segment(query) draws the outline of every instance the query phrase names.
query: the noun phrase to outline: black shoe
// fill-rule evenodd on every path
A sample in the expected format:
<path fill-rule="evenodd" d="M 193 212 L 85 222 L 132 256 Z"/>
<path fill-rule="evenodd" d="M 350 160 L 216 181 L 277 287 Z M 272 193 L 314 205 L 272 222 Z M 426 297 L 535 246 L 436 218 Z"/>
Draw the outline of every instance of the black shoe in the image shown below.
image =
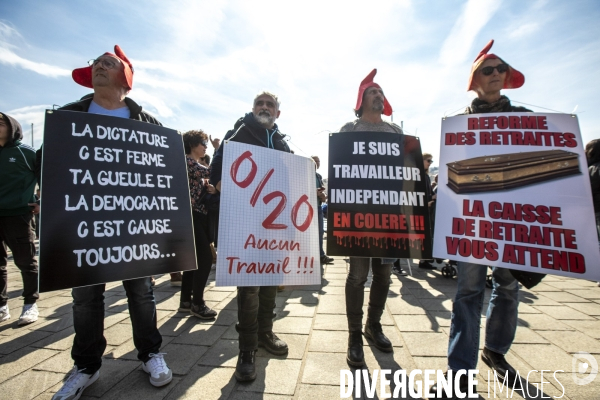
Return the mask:
<path fill-rule="evenodd" d="M 189 302 L 180 301 L 180 306 L 179 304 L 178 312 L 190 312 L 192 304 Z"/>
<path fill-rule="evenodd" d="M 269 352 L 276 355 L 283 355 L 288 353 L 288 345 L 284 341 L 277 337 L 278 336 L 271 331 L 269 332 L 258 332 L 258 346 L 264 348 Z"/>
<path fill-rule="evenodd" d="M 392 273 L 399 276 L 404 276 L 408 275 L 408 273 L 400 267 L 398 267 L 394 265 L 392 268 Z"/>
<path fill-rule="evenodd" d="M 420 261 L 418 265 L 419 268 L 424 269 L 425 269 L 433 270 L 438 269 L 430 263 L 431 262 L 425 261 Z"/>
<path fill-rule="evenodd" d="M 364 360 L 362 333 L 359 331 L 349 332 L 349 338 L 347 356 L 347 362 L 350 366 L 357 367 L 361 367 L 365 365 Z"/>
<path fill-rule="evenodd" d="M 462 393 L 462 397 L 457 396 L 456 388 L 454 386 L 454 376 L 453 374 L 452 383 L 452 391 L 453 393 L 449 396 L 447 395 L 445 390 L 442 389 L 440 397 L 437 397 L 437 384 L 435 384 L 429 389 L 429 393 L 428 398 L 441 399 L 446 399 L 467 398 L 468 392 L 468 375 L 463 375 L 460 377 L 459 388 Z M 477 393 L 476 386 L 475 384 L 473 388 L 473 393 Z M 444 375 L 447 377 L 448 373 L 447 371 Z"/>
<path fill-rule="evenodd" d="M 503 355 L 490 350 L 484 347 L 481 357 L 485 364 L 488 365 L 491 369 L 495 370 L 500 380 L 504 380 L 504 379 L 508 371 L 508 386 L 512 387 L 516 380 L 517 380 L 515 387 L 520 387 L 521 383 L 520 379 L 517 379 L 517 373 L 513 367 L 508 363 Z"/>
<path fill-rule="evenodd" d="M 393 348 L 391 343 L 389 339 L 383 334 L 381 325 L 379 322 L 375 323 L 367 320 L 365 327 L 364 335 L 367 339 L 371 340 L 376 348 L 384 352 L 392 352 Z"/>
<path fill-rule="evenodd" d="M 239 355 L 234 376 L 238 382 L 245 382 L 252 381 L 256 379 L 255 357 L 255 351 L 241 351 Z"/>
<path fill-rule="evenodd" d="M 322 264 L 329 264 L 333 263 L 334 259 L 326 255 L 325 255 L 320 258 L 321 265 Z"/>
<path fill-rule="evenodd" d="M 190 314 L 201 319 L 213 319 L 217 316 L 217 312 L 211 309 L 207 306 L 205 304 L 201 305 L 197 305 L 193 304 L 190 310 Z"/>

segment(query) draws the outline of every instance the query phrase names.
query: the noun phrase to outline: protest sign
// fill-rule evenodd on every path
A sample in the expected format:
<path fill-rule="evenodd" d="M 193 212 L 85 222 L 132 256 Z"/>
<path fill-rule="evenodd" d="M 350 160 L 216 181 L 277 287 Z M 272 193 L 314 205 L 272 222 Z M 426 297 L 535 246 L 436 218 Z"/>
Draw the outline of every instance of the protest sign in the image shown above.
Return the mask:
<path fill-rule="evenodd" d="M 576 115 L 550 113 L 490 113 L 458 116 L 442 119 L 440 166 L 434 246 L 434 257 L 527 271 L 594 280 L 600 280 L 599 251 L 586 158 Z"/>
<path fill-rule="evenodd" d="M 195 255 L 186 165 L 181 136 L 176 131 L 156 125 L 133 120 L 86 113 L 46 110 L 42 171 L 40 239 L 40 292 L 128 279 L 197 268 Z"/>
<path fill-rule="evenodd" d="M 311 159 L 288 153 L 242 143 L 227 141 L 224 145 L 223 173 L 221 183 L 221 192 L 218 256 L 216 278 L 216 286 L 262 286 L 319 284 L 321 279 L 319 256 L 315 164 Z"/>
<path fill-rule="evenodd" d="M 330 134 L 329 150 L 327 254 L 342 256 L 427 259 L 432 256 L 430 225 L 426 192 L 426 181 L 420 144 L 417 137 L 383 132 L 341 132 Z"/>

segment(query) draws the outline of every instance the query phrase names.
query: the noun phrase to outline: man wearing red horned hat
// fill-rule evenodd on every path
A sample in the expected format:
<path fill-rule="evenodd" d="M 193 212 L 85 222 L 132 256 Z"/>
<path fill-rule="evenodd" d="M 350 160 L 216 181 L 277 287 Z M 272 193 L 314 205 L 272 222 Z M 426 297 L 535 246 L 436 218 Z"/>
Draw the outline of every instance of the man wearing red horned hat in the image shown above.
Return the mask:
<path fill-rule="evenodd" d="M 453 374 L 453 382 L 457 372 L 461 374 L 458 387 L 453 387 L 454 396 L 459 389 L 463 394 L 469 390 L 466 371 L 476 369 L 478 356 L 481 315 L 485 293 L 487 266 L 464 262 L 458 262 L 458 288 L 453 304 L 448 353 L 448 368 Z M 493 286 L 486 316 L 486 325 L 485 344 L 481 358 L 485 363 L 502 377 L 508 376 L 508 387 L 520 387 L 521 383 L 514 368 L 504 359 L 514 339 L 517 327 L 518 299 L 518 282 L 516 278 L 530 288 L 541 280 L 542 274 L 528 273 L 495 267 L 492 272 Z M 494 43 L 492 39 L 477 56 L 472 66 L 467 90 L 474 90 L 477 96 L 466 110 L 465 114 L 473 114 L 497 112 L 532 112 L 526 108 L 512 105 L 509 99 L 500 93 L 501 89 L 515 89 L 524 85 L 524 76 L 498 56 L 488 52 Z M 430 395 L 437 396 L 437 385 L 433 386 Z M 443 391 L 438 398 L 447 398 Z"/>
<path fill-rule="evenodd" d="M 389 288 L 391 271 L 394 259 L 390 259 L 350 257 L 350 266 L 345 287 L 346 306 L 349 334 L 347 361 L 350 366 L 359 367 L 364 366 L 364 358 L 362 334 L 362 327 L 364 292 L 364 286 L 367 280 L 371 259 L 373 276 L 369 297 L 368 313 L 364 333 L 365 337 L 373 342 L 374 346 L 384 352 L 390 352 L 394 349 L 389 339 L 384 335 L 380 321 L 385 305 Z M 374 69 L 360 84 L 355 112 L 357 119 L 344 125 L 339 132 L 360 131 L 403 133 L 400 127 L 382 119 L 382 114 L 388 116 L 392 115 L 392 108 L 380 86 L 372 80 L 378 71 Z"/>
<path fill-rule="evenodd" d="M 94 90 L 93 94 L 87 95 L 80 100 L 60 108 L 62 110 L 93 113 L 133 119 L 154 124 L 161 125 L 154 117 L 141 109 L 143 108 L 126 96 L 132 88 L 134 70 L 132 65 L 120 47 L 116 45 L 114 54 L 108 52 L 89 62 L 89 67 L 75 69 L 71 75 L 76 83 Z M 53 396 L 53 400 L 77 400 L 86 388 L 97 380 L 107 342 L 103 334 L 104 326 L 104 299 L 105 283 L 91 286 L 73 288 L 73 322 L 75 334 L 71 355 L 74 360 L 74 367 L 61 389 Z M 133 339 L 143 370 L 150 375 L 150 384 L 158 387 L 168 384 L 172 379 L 172 374 L 159 350 L 162 343 L 162 337 L 157 328 L 156 305 L 150 277 L 122 281 L 126 292 L 133 333 Z"/>

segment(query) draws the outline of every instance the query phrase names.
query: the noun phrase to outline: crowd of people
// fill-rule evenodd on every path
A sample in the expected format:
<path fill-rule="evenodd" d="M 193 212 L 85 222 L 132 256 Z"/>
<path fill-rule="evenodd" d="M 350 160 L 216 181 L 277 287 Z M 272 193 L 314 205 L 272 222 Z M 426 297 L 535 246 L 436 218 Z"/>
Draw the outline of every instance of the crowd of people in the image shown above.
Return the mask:
<path fill-rule="evenodd" d="M 218 313 L 206 305 L 203 294 L 218 248 L 218 215 L 225 140 L 268 148 L 274 151 L 292 152 L 276 122 L 281 112 L 278 96 L 265 90 L 254 98 L 249 112 L 237 120 L 221 141 L 210 137 L 200 129 L 182 133 L 188 175 L 195 245 L 198 269 L 171 275 L 172 285 L 181 285 L 179 311 L 204 319 L 215 319 Z M 42 153 L 22 143 L 23 134 L 19 122 L 5 113 L 0 113 L 0 224 L 2 287 L 0 298 L 0 321 L 11 319 L 7 303 L 7 246 L 11 249 L 15 264 L 22 273 L 24 305 L 17 324 L 28 324 L 37 321 L 38 279 L 32 220 L 40 208 L 33 195 L 39 178 Z M 363 336 L 382 352 L 393 352 L 393 344 L 383 333 L 381 319 L 389 289 L 391 272 L 406 275 L 398 259 L 350 257 L 345 291 L 348 338 L 347 363 L 353 367 L 364 367 Z M 72 75 L 75 83 L 93 89 L 92 93 L 59 109 L 127 118 L 160 125 L 159 121 L 127 96 L 133 85 L 134 70 L 131 62 L 118 45 L 112 53 L 104 53 L 86 67 L 75 69 Z M 73 288 L 73 322 L 75 333 L 71 354 L 74 361 L 73 369 L 53 399 L 70 400 L 79 398 L 85 389 L 97 380 L 107 343 L 104 334 L 104 283 L 92 286 Z M 458 261 L 457 293 L 453 304 L 448 351 L 448 374 L 476 368 L 478 359 L 480 324 L 488 266 Z M 274 309 L 278 286 L 237 288 L 239 351 L 234 377 L 241 382 L 252 381 L 257 377 L 255 357 L 258 346 L 273 354 L 282 355 L 288 353 L 288 345 L 273 332 Z M 505 268 L 492 268 L 492 295 L 487 310 L 485 342 L 481 358 L 492 369 L 514 381 L 516 377 L 514 368 L 506 361 L 505 356 L 514 340 L 517 324 L 519 278 Z M 157 328 L 156 309 L 152 277 L 143 277 L 122 282 L 127 298 L 135 346 L 144 371 L 148 373 L 151 385 L 161 387 L 172 381 L 172 372 L 160 350 L 163 339 Z M 493 40 L 477 56 L 470 71 L 468 88 L 477 96 L 464 113 L 473 114 L 496 112 L 528 112 L 532 110 L 514 106 L 500 90 L 520 88 L 524 83 L 524 75 L 490 51 Z M 381 118 L 392 114 L 392 107 L 381 86 L 374 82 L 375 69 L 360 83 L 355 109 L 355 119 L 343 125 L 339 132 L 388 132 L 403 135 L 402 128 Z M 600 140 L 594 140 L 586 146 L 599 236 L 600 231 Z M 312 156 L 315 163 L 315 186 L 318 202 L 317 212 L 320 241 L 320 260 L 323 265 L 334 260 L 325 253 L 322 241 L 324 233 L 322 204 L 328 201 L 322 178 L 317 171 L 320 166 L 319 156 Z M 437 176 L 433 183 L 426 173 L 428 201 L 433 230 L 437 196 Z M 366 282 L 370 270 L 373 277 L 369 294 L 366 322 L 363 329 L 363 308 Z M 430 153 L 423 153 L 425 172 L 434 160 Z M 419 268 L 434 269 L 432 260 L 420 260 Z M 460 391 L 466 391 L 468 383 L 465 374 L 460 380 Z M 207 153 L 210 142 L 215 150 L 212 161 Z"/>

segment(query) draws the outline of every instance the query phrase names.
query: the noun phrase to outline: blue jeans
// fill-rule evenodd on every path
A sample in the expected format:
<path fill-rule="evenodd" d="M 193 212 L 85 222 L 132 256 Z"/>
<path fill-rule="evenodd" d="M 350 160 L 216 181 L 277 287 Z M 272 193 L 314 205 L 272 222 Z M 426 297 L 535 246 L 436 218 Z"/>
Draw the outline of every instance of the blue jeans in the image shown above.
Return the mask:
<path fill-rule="evenodd" d="M 72 292 L 73 300 L 73 315 L 75 334 L 71 355 L 78 369 L 86 369 L 86 373 L 91 374 L 101 368 L 102 358 L 107 343 L 103 334 L 104 326 L 104 299 L 105 283 L 92 286 L 73 288 Z M 157 328 L 156 306 L 150 277 L 122 281 L 128 300 L 129 311 L 132 327 L 134 344 L 138 352 L 138 358 L 143 362 L 148 361 L 150 353 L 158 353 L 162 342 L 162 337 Z"/>
<path fill-rule="evenodd" d="M 350 267 L 346 282 L 345 289 L 346 310 L 349 332 L 360 332 L 362 329 L 363 305 L 364 301 L 364 287 L 368 277 L 369 267 L 369 258 L 350 257 Z M 372 265 L 373 279 L 371 285 L 369 296 L 368 313 L 368 320 L 371 322 L 379 322 L 383 313 L 390 285 L 390 278 L 392 263 L 384 264 L 380 258 L 372 258 Z"/>
<path fill-rule="evenodd" d="M 318 222 L 319 240 L 319 244 L 320 256 L 322 257 L 326 255 L 326 254 L 323 248 L 324 225 L 324 218 L 323 211 L 321 205 L 322 204 L 318 204 L 317 210 Z"/>
<path fill-rule="evenodd" d="M 454 371 L 464 369 L 476 369 L 479 345 L 481 313 L 484 299 L 487 267 L 472 263 L 458 262 L 458 290 L 453 305 L 448 352 L 448 368 Z M 486 328 L 485 347 L 495 352 L 503 355 L 507 353 L 514 339 L 517 327 L 518 307 L 518 283 L 508 269 L 495 267 L 492 272 L 493 282 L 493 288 L 486 316 Z"/>

